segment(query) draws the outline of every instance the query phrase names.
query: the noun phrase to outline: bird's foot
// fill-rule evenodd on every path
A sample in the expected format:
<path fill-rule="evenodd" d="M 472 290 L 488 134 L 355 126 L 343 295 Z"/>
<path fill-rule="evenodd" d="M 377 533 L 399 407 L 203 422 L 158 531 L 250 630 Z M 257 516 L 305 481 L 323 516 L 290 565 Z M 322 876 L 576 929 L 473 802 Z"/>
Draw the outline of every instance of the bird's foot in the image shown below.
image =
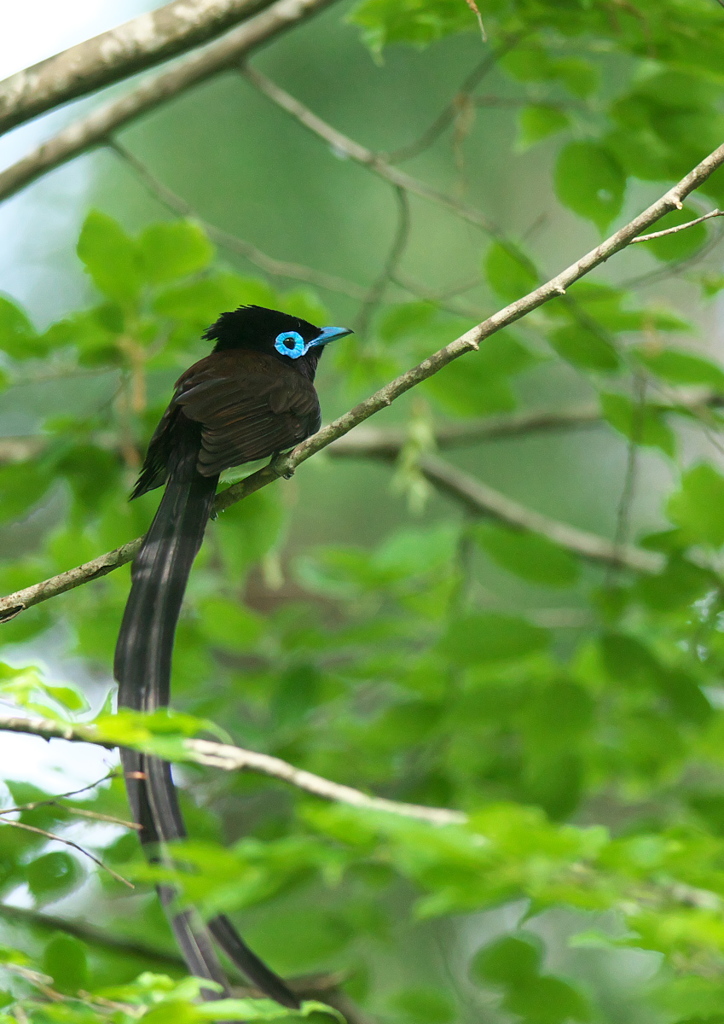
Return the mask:
<path fill-rule="evenodd" d="M 285 466 L 284 463 L 285 455 L 281 453 L 276 453 L 269 462 L 268 469 L 270 470 L 278 477 L 282 477 L 287 480 L 292 478 L 294 474 L 294 469 Z"/>

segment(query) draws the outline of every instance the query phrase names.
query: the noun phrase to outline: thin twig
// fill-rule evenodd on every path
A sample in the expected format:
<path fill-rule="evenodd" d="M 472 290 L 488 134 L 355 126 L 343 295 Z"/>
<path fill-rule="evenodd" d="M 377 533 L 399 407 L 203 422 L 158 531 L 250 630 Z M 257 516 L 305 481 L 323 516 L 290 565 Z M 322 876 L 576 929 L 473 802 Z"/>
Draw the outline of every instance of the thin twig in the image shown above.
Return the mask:
<path fill-rule="evenodd" d="M 78 789 L 57 795 L 55 797 L 15 806 L 8 808 L 0 809 L 0 815 L 4 815 L 12 813 L 18 813 L 37 809 L 39 807 L 57 805 L 59 801 L 73 797 L 89 791 L 96 788 L 104 782 L 118 776 L 118 771 L 113 769 L 100 779 L 95 782 L 86 785 Z"/>
<path fill-rule="evenodd" d="M 383 300 L 385 291 L 392 280 L 404 253 L 409 239 L 410 225 L 410 213 L 408 195 L 402 188 L 396 187 L 395 192 L 398 205 L 398 218 L 396 231 L 383 269 L 376 281 L 372 285 L 364 300 L 355 324 L 355 330 L 357 334 L 364 338 L 374 315 Z"/>
<path fill-rule="evenodd" d="M 482 212 L 459 202 L 422 181 L 400 171 L 380 155 L 364 147 L 328 124 L 288 93 L 258 71 L 245 63 L 240 67 L 240 72 L 248 81 L 277 105 L 293 116 L 307 129 L 328 143 L 334 153 L 365 166 L 378 176 L 395 186 L 447 209 L 466 221 L 479 227 L 497 239 L 501 232 Z"/>
<path fill-rule="evenodd" d="M 247 241 L 221 229 L 200 217 L 191 205 L 152 174 L 148 168 L 116 138 L 108 138 L 107 146 L 129 166 L 149 190 L 163 205 L 176 214 L 196 220 L 212 240 L 228 251 L 245 258 L 271 276 L 300 280 L 331 291 L 341 293 L 357 300 L 364 300 L 368 293 L 364 288 L 354 283 L 299 264 L 278 260 L 269 256 Z"/>
<path fill-rule="evenodd" d="M 71 840 L 45 830 L 17 821 L 8 820 L 1 823 L 7 827 L 12 827 L 40 835 L 49 840 L 56 841 L 74 849 L 111 875 L 114 879 L 132 889 L 136 887 L 131 882 L 116 872 L 92 853 L 78 844 Z"/>
<path fill-rule="evenodd" d="M 639 448 L 643 432 L 646 404 L 646 377 L 638 372 L 634 378 L 635 399 L 633 409 L 631 435 L 628 440 L 625 474 L 617 512 L 614 539 L 615 550 L 622 550 L 625 546 L 630 526 L 631 506 L 634 496 L 638 466 Z M 610 587 L 614 580 L 614 573 L 617 566 L 612 564 L 605 580 L 605 586 Z"/>
<path fill-rule="evenodd" d="M 674 234 L 713 218 L 724 216 L 724 211 L 717 209 L 688 222 L 666 229 L 644 235 L 639 236 L 633 239 L 631 244 L 644 242 Z"/>
<path fill-rule="evenodd" d="M 564 294 L 567 288 L 630 244 L 634 238 L 668 212 L 682 207 L 684 199 L 724 163 L 724 143 L 710 154 L 675 185 L 634 219 L 547 282 L 505 307 L 384 386 L 374 394 L 298 445 L 289 453 L 217 495 L 214 509 L 219 512 L 284 475 L 291 475 L 298 466 L 364 421 L 387 407 L 404 394 L 461 356 L 477 350 L 481 342 L 551 300 Z M 141 545 L 140 538 L 83 565 L 0 599 L 0 621 L 15 616 L 28 607 L 107 573 L 131 560 Z"/>
<path fill-rule="evenodd" d="M 429 822 L 435 825 L 463 823 L 468 819 L 462 812 L 399 802 L 379 797 L 370 796 L 354 788 L 333 782 L 317 775 L 298 768 L 276 757 L 216 742 L 196 739 L 184 739 L 183 746 L 186 756 L 180 759 L 229 771 L 249 770 L 287 783 L 321 798 L 371 810 L 375 810 Z M 83 742 L 111 748 L 116 745 L 101 738 L 94 726 L 74 725 L 47 719 L 0 716 L 0 730 L 37 735 L 47 738 L 60 738 L 72 742 Z M 142 746 L 131 741 L 125 741 L 123 745 L 140 750 Z"/>
<path fill-rule="evenodd" d="M 474 90 L 492 69 L 500 58 L 516 46 L 522 38 L 522 34 L 517 34 L 488 55 L 466 76 L 452 100 L 447 104 L 430 125 L 417 140 L 386 155 L 386 159 L 392 164 L 404 161 L 418 155 L 433 145 L 439 136 L 454 122 L 461 101 L 470 96 Z"/>
<path fill-rule="evenodd" d="M 108 135 L 127 125 L 143 114 L 174 98 L 194 85 L 226 69 L 267 41 L 327 7 L 334 0 L 278 0 L 270 8 L 226 34 L 221 40 L 180 61 L 171 70 L 147 79 L 119 99 L 107 104 L 74 122 L 14 164 L 0 173 L 0 200 L 7 198 L 44 174 L 83 153 L 105 142 Z"/>

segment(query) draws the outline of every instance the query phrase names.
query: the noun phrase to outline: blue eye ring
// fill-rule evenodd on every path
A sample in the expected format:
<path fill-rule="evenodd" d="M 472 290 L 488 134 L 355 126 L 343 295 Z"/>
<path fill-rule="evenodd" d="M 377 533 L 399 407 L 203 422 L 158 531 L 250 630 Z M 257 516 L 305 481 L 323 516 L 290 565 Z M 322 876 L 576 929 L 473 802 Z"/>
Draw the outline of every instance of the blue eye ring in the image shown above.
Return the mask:
<path fill-rule="evenodd" d="M 279 334 L 276 338 L 274 344 L 275 349 L 281 354 L 290 358 L 296 359 L 305 354 L 307 347 L 301 335 L 295 331 L 287 331 Z"/>

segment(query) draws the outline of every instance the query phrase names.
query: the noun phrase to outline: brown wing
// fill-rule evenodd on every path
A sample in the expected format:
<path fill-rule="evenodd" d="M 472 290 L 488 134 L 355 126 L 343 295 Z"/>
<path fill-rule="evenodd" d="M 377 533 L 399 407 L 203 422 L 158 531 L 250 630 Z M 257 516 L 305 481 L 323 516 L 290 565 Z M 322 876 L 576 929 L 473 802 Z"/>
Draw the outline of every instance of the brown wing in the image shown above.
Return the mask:
<path fill-rule="evenodd" d="M 291 447 L 318 429 L 320 422 L 320 411 L 317 395 L 312 383 L 295 370 L 270 357 L 257 354 L 230 352 L 206 365 L 207 360 L 202 360 L 181 377 L 172 405 L 180 408 L 186 417 L 201 424 L 201 446 L 197 467 L 202 476 L 213 476 L 232 466 L 267 457 Z"/>

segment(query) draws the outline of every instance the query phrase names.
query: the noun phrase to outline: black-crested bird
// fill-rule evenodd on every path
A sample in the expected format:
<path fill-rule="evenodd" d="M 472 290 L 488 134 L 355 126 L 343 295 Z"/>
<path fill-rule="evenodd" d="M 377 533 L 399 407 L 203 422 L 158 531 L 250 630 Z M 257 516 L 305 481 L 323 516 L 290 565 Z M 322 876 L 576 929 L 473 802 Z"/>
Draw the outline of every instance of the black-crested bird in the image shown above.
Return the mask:
<path fill-rule="evenodd" d="M 226 469 L 283 452 L 318 430 L 322 418 L 313 380 L 325 344 L 352 332 L 338 327 L 319 328 L 292 315 L 252 305 L 222 314 L 203 336 L 216 342 L 212 353 L 191 366 L 176 382 L 174 394 L 150 442 L 146 458 L 132 498 L 166 483 L 164 495 L 132 568 L 132 585 L 119 633 L 114 662 L 119 707 L 148 712 L 168 705 L 174 635 L 188 577 L 212 510 L 219 474 Z M 248 948 L 224 914 L 204 923 L 193 908 L 180 907 L 174 887 L 163 884 L 157 889 L 191 974 L 220 984 L 223 993 L 229 989 L 213 940 L 257 988 L 284 1005 L 297 1008 L 298 1001 L 287 985 Z M 149 859 L 158 862 L 165 857 L 164 844 L 186 836 L 169 763 L 126 749 L 121 754 L 131 808 Z"/>

